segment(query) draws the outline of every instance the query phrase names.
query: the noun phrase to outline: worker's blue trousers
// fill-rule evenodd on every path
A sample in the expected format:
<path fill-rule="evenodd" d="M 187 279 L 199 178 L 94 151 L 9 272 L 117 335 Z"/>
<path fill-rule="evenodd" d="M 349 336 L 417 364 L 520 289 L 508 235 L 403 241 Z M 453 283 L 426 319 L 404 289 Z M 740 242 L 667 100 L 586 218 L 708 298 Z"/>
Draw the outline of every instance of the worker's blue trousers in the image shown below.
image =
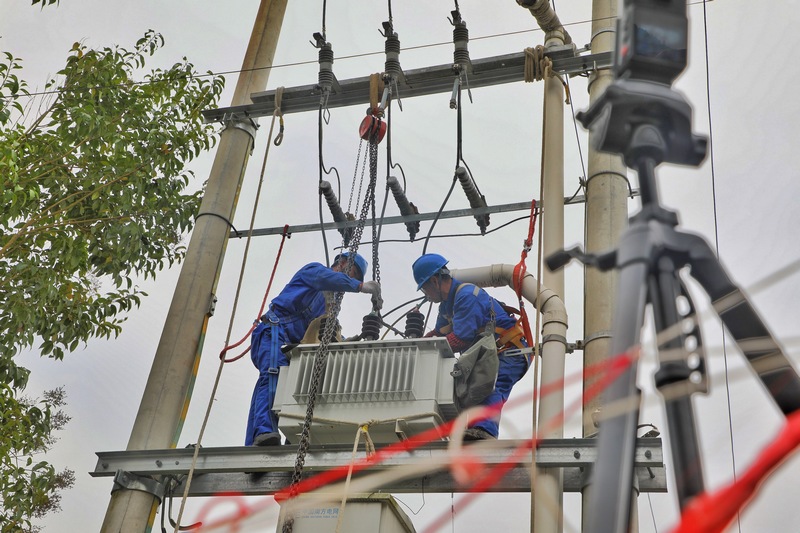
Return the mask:
<path fill-rule="evenodd" d="M 254 389 L 251 401 L 245 440 L 245 445 L 252 445 L 255 436 L 263 433 L 278 432 L 278 418 L 273 409 L 278 379 L 278 371 L 281 366 L 287 366 L 289 362 L 286 356 L 281 350 L 283 329 L 280 324 L 272 325 L 261 322 L 252 333 L 251 342 L 251 359 L 253 363 L 259 370 L 259 376 Z"/>
<path fill-rule="evenodd" d="M 512 355 L 506 356 L 499 354 L 499 368 L 494 390 L 485 400 L 481 402 L 481 405 L 488 406 L 500 403 L 501 407 L 508 399 L 512 388 L 526 373 L 528 367 L 528 363 L 526 357 L 519 355 Z M 471 427 L 477 427 L 483 429 L 495 437 L 498 437 L 499 430 L 500 414 L 495 417 L 490 418 L 471 424 Z"/>

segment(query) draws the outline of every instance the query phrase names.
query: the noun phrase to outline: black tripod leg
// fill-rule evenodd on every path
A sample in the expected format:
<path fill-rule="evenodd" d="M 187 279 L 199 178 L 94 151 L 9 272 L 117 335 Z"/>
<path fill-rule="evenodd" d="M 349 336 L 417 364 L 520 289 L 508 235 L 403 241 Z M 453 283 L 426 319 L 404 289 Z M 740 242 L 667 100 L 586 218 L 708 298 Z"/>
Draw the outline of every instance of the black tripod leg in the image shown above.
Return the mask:
<path fill-rule="evenodd" d="M 715 256 L 706 241 L 697 236 L 687 236 L 695 239 L 690 249 L 691 274 L 702 286 L 708 294 L 719 316 L 754 370 L 785 416 L 800 408 L 800 378 L 780 346 L 744 294 L 732 280 Z"/>
<path fill-rule="evenodd" d="M 588 515 L 592 518 L 587 530 L 591 533 L 625 533 L 629 530 L 634 472 L 634 464 L 640 393 L 636 386 L 637 366 L 635 360 L 606 390 L 603 403 L 605 414 L 600 424 L 598 442 L 598 455 L 595 463 L 590 490 Z M 618 285 L 618 296 L 613 325 L 615 334 L 612 340 L 612 357 L 625 353 L 639 344 L 640 333 L 647 299 L 647 263 L 637 262 L 624 266 L 620 271 Z"/>
<path fill-rule="evenodd" d="M 649 279 L 651 285 L 649 293 L 656 331 L 660 333 L 675 330 L 676 334 L 663 335 L 658 344 L 660 366 L 655 375 L 655 384 L 663 397 L 676 484 L 676 492 L 681 509 L 685 508 L 689 501 L 704 491 L 702 465 L 691 396 L 693 389 L 690 379 L 694 369 L 690 367 L 684 345 L 686 335 L 677 327 L 672 328 L 682 320 L 677 307 L 677 298 L 683 293 L 677 273 L 678 268 L 668 256 L 661 256 L 657 267 L 658 273 Z"/>

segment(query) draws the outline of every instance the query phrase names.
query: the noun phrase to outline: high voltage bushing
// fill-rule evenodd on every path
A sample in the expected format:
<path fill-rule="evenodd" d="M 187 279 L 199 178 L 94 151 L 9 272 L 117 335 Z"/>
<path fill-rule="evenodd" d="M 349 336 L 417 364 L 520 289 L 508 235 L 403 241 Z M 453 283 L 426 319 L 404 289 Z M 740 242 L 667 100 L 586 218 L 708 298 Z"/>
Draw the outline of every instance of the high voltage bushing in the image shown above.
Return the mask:
<path fill-rule="evenodd" d="M 471 63 L 468 47 L 469 33 L 466 22 L 462 20 L 459 11 L 452 11 L 453 18 L 452 23 L 454 27 L 453 32 L 454 54 L 454 63 L 464 69 L 468 69 Z"/>
<path fill-rule="evenodd" d="M 390 21 L 383 22 L 385 41 L 385 73 L 397 79 L 401 77 L 402 71 L 399 60 L 399 56 L 401 48 L 398 34 L 394 30 Z"/>
<path fill-rule="evenodd" d="M 418 209 L 413 204 L 409 202 L 405 194 L 396 177 L 390 175 L 387 179 L 387 185 L 390 189 L 394 197 L 400 211 L 403 216 L 418 215 Z M 414 241 L 416 235 L 419 231 L 420 227 L 420 221 L 415 221 L 413 222 L 404 222 L 407 228 L 410 236 L 410 240 Z"/>
<path fill-rule="evenodd" d="M 404 333 L 406 338 L 422 338 L 424 331 L 424 316 L 422 312 L 411 310 L 406 317 L 406 324 Z"/>
<path fill-rule="evenodd" d="M 332 66 L 334 60 L 334 56 L 331 45 L 320 33 L 314 33 L 313 36 L 316 42 L 315 46 L 319 49 L 318 56 L 319 68 L 318 83 L 323 93 L 329 93 L 335 82 L 335 77 L 333 73 Z"/>
<path fill-rule="evenodd" d="M 374 341 L 378 340 L 382 323 L 380 317 L 373 313 L 371 313 L 363 317 L 361 337 L 364 340 Z"/>
<path fill-rule="evenodd" d="M 466 168 L 459 166 L 455 173 L 467 197 L 472 208 L 476 208 L 487 207 L 486 201 L 484 196 L 480 194 L 472 178 Z M 476 221 L 481 230 L 481 233 L 484 234 L 489 223 L 489 213 L 475 216 Z"/>
<path fill-rule="evenodd" d="M 332 215 L 335 222 L 345 222 L 350 220 L 342 210 L 330 183 L 328 181 L 322 180 L 319 184 L 319 191 L 324 197 L 330 209 Z M 345 245 L 349 244 L 350 237 L 352 236 L 352 228 L 340 228 L 339 231 L 344 240 Z"/>

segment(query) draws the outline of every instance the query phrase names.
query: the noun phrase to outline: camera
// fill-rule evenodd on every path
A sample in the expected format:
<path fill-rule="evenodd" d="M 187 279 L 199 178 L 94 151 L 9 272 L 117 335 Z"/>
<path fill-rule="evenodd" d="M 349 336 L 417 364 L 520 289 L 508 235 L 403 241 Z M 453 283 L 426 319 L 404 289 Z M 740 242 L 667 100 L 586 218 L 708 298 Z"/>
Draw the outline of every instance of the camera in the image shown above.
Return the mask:
<path fill-rule="evenodd" d="M 687 66 L 688 23 L 685 0 L 626 0 L 624 4 L 623 15 L 618 21 L 615 60 L 615 74 L 618 79 L 628 78 L 655 82 L 670 85 Z"/>
<path fill-rule="evenodd" d="M 642 157 L 652 159 L 657 165 L 662 162 L 696 166 L 702 162 L 707 152 L 707 139 L 692 134 L 692 108 L 682 95 L 670 86 L 687 66 L 688 23 L 685 0 L 625 0 L 622 15 L 618 23 L 614 68 L 615 80 L 587 111 L 578 113 L 576 118 L 595 134 L 593 144 L 599 151 L 622 154 L 627 166 L 635 168 Z"/>

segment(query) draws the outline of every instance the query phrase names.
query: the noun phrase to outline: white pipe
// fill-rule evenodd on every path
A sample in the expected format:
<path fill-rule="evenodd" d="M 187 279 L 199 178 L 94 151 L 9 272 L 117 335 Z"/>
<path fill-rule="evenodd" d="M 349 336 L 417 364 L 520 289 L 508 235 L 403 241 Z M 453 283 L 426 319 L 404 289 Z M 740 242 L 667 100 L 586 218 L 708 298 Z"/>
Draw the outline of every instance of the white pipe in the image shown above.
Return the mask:
<path fill-rule="evenodd" d="M 560 79 L 550 75 L 544 79 L 544 149 L 542 155 L 542 213 L 540 227 L 542 238 L 542 256 L 546 257 L 555 252 L 564 248 L 564 89 Z M 531 531 L 538 533 L 560 533 L 563 529 L 563 470 L 559 468 L 543 468 L 532 471 L 534 486 L 531 496 Z M 564 435 L 563 422 L 551 425 L 551 421 L 559 420 L 564 408 L 564 387 L 556 387 L 552 393 L 541 396 L 538 408 L 538 421 L 536 425 L 540 439 L 561 439 Z M 563 352 L 542 359 L 541 385 L 543 389 L 563 381 L 565 370 L 565 356 Z M 542 282 L 556 293 L 563 302 L 565 288 L 563 268 L 553 273 L 545 268 L 542 274 Z M 550 33 L 545 46 L 564 45 L 563 41 L 555 37 L 556 33 Z M 532 463 L 532 470 L 537 468 Z"/>

